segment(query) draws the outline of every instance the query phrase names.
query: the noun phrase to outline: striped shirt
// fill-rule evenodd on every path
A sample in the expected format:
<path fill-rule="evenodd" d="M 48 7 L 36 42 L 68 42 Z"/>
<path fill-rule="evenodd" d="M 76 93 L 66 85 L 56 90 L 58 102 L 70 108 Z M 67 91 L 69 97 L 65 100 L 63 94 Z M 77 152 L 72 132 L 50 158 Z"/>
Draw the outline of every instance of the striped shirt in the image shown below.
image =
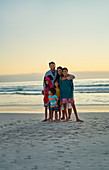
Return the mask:
<path fill-rule="evenodd" d="M 59 98 L 55 95 L 52 96 L 50 95 L 49 94 L 48 98 L 50 102 L 50 107 L 54 107 L 55 106 L 58 99 Z"/>

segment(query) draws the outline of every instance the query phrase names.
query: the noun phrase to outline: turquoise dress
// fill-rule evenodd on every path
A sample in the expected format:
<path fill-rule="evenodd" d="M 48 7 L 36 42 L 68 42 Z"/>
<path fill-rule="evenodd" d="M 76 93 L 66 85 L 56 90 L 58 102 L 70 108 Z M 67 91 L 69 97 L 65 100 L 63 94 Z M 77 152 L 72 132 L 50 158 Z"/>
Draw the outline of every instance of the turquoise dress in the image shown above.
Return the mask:
<path fill-rule="evenodd" d="M 60 92 L 60 100 L 62 100 L 64 98 L 72 98 L 73 100 L 73 95 L 74 89 L 73 80 L 63 80 L 63 82 L 60 78 L 59 82 Z"/>

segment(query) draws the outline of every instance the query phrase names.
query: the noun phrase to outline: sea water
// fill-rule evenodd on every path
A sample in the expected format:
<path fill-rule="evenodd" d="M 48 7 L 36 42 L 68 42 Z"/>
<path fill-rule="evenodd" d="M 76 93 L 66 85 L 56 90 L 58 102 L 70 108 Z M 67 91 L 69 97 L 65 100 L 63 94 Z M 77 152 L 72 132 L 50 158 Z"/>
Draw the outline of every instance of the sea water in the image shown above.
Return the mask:
<path fill-rule="evenodd" d="M 43 89 L 43 82 L 41 81 L 26 81 L 24 82 L 0 82 L 0 106 L 4 106 L 7 105 L 11 106 L 22 105 L 43 105 L 43 96 L 41 92 Z M 74 80 L 74 97 L 76 105 L 109 105 L 109 79 L 77 79 L 79 80 Z"/>

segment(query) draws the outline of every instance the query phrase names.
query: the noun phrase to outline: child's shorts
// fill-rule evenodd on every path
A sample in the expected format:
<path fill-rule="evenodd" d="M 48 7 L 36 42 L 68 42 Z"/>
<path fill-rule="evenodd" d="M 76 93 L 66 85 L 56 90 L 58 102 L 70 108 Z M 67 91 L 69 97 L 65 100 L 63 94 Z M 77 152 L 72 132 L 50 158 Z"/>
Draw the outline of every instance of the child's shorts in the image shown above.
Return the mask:
<path fill-rule="evenodd" d="M 70 98 L 63 98 L 62 100 L 62 104 L 64 104 L 68 102 L 69 103 L 74 103 L 74 99 Z"/>
<path fill-rule="evenodd" d="M 50 107 L 50 110 L 53 111 L 59 111 L 59 108 L 57 107 Z"/>
<path fill-rule="evenodd" d="M 46 106 L 47 102 L 44 102 L 44 107 L 48 107 L 50 108 L 50 103 Z"/>

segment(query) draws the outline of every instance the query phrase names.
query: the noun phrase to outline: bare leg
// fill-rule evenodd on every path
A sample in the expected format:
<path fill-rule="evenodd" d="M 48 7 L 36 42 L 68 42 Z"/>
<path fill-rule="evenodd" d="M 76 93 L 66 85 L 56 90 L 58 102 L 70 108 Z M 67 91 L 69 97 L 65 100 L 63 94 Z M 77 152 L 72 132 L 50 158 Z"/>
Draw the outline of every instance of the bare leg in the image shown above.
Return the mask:
<path fill-rule="evenodd" d="M 66 102 L 64 105 L 63 103 L 64 109 L 64 115 L 66 116 L 66 120 L 68 120 L 67 113 Z"/>
<path fill-rule="evenodd" d="M 57 111 L 55 111 L 55 121 L 59 120 L 57 118 Z"/>
<path fill-rule="evenodd" d="M 49 108 L 49 121 L 51 121 L 52 117 L 52 112 Z"/>
<path fill-rule="evenodd" d="M 51 111 L 49 106 L 49 118 L 46 120 L 49 120 L 51 116 Z"/>
<path fill-rule="evenodd" d="M 71 103 L 73 108 L 76 119 L 76 121 L 80 121 L 83 122 L 83 120 L 80 120 L 78 116 L 76 108 L 74 103 Z"/>
<path fill-rule="evenodd" d="M 65 119 L 64 110 L 62 110 L 62 115 L 63 115 L 61 119 L 62 120 L 64 120 Z"/>
<path fill-rule="evenodd" d="M 71 117 L 72 109 L 68 109 L 69 120 L 71 120 Z"/>
<path fill-rule="evenodd" d="M 51 111 L 51 121 L 53 121 L 53 112 L 55 111 Z"/>
<path fill-rule="evenodd" d="M 59 107 L 59 122 L 61 119 L 61 107 Z"/>
<path fill-rule="evenodd" d="M 42 121 L 47 121 L 47 107 L 45 107 L 45 119 Z"/>

